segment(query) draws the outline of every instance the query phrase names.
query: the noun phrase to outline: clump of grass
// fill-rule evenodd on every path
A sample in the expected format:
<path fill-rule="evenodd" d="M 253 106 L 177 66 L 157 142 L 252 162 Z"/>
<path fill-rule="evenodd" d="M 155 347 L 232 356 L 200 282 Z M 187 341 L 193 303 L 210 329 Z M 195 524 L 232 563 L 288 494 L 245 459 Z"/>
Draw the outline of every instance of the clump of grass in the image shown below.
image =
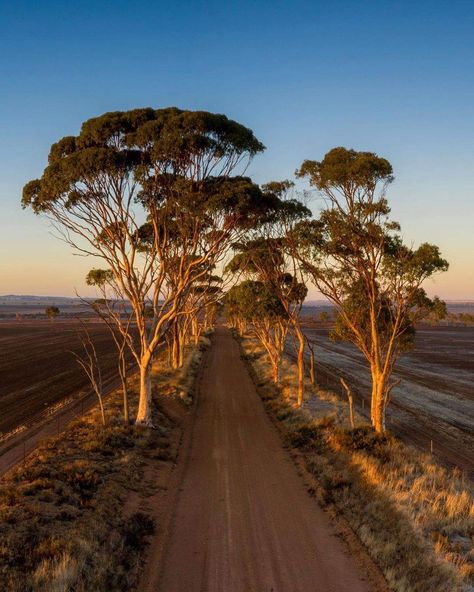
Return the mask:
<path fill-rule="evenodd" d="M 271 385 L 271 370 L 264 354 L 252 339 L 242 341 L 244 352 L 253 351 L 252 362 L 257 386 L 263 382 L 266 386 L 258 388 L 267 409 L 278 421 L 287 442 L 299 450 L 307 469 L 316 481 L 314 492 L 322 505 L 330 505 L 345 518 L 382 571 L 390 588 L 396 592 L 450 592 L 474 589 L 474 489 L 471 483 L 465 481 L 459 471 L 450 471 L 436 464 L 433 459 L 402 443 L 389 434 L 378 435 L 357 416 L 355 430 L 349 427 L 347 406 L 332 393 L 305 384 L 309 398 L 302 409 L 294 408 L 295 371 L 287 359 L 282 365 L 280 386 Z"/>
<path fill-rule="evenodd" d="M 103 428 L 98 408 L 93 410 L 71 424 L 61 436 L 47 440 L 27 458 L 26 463 L 12 471 L 3 479 L 0 488 L 0 587 L 11 592 L 67 592 L 85 592 L 105 590 L 128 591 L 134 587 L 143 549 L 156 526 L 149 515 L 139 512 L 126 516 L 123 510 L 129 492 L 146 488 L 142 475 L 145 462 L 155 459 L 166 462 L 172 461 L 169 436 L 175 428 L 174 422 L 161 412 L 157 394 L 168 392 L 170 384 L 186 380 L 191 368 L 189 358 L 195 356 L 192 347 L 187 353 L 186 368 L 178 372 L 168 371 L 164 352 L 155 362 L 153 378 L 154 397 L 153 422 L 163 430 L 152 430 L 124 423 L 121 419 L 121 395 L 118 391 L 104 402 L 108 424 Z M 136 382 L 133 378 L 130 385 L 130 404 L 132 413 L 137 406 Z"/>
<path fill-rule="evenodd" d="M 307 423 L 302 423 L 295 428 L 288 432 L 287 438 L 291 445 L 302 450 L 312 450 L 319 445 L 321 437 L 321 430 L 315 424 Z M 289 418 L 289 415 L 287 415 L 282 421 Z M 287 409 L 285 413 L 289 413 Z"/>
<path fill-rule="evenodd" d="M 155 523 L 153 518 L 142 512 L 136 512 L 131 515 L 125 523 L 123 529 L 126 545 L 132 549 L 139 551 L 143 550 L 146 537 L 154 533 L 155 529 Z"/>

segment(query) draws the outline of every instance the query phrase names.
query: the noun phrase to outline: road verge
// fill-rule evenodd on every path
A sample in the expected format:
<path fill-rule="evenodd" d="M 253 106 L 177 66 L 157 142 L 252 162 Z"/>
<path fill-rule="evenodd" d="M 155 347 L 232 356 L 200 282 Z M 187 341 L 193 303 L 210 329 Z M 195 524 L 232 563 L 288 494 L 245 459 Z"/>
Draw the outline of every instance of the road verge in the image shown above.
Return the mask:
<path fill-rule="evenodd" d="M 77 592 L 108 590 L 119 592 L 133 589 L 137 581 L 147 542 L 156 525 L 152 516 L 140 508 L 134 509 L 127 505 L 132 494 L 148 496 L 151 485 L 145 477 L 145 469 L 150 462 L 154 463 L 157 474 L 167 475 L 172 469 L 179 446 L 182 420 L 187 414 L 192 395 L 193 381 L 200 363 L 203 340 L 198 349 L 189 347 L 183 368 L 176 371 L 168 370 L 165 351 L 159 353 L 153 369 L 154 406 L 152 419 L 159 430 L 124 424 L 121 418 L 121 394 L 118 390 L 106 399 L 105 408 L 108 421 L 106 427 L 101 426 L 99 410 L 94 408 L 72 423 L 58 436 L 48 438 L 22 463 L 2 476 L 0 488 L 0 580 L 4 589 L 10 592 L 69 590 Z M 137 382 L 132 378 L 130 385 L 132 411 L 137 405 Z"/>
<path fill-rule="evenodd" d="M 347 406 L 333 394 L 314 387 L 307 380 L 306 391 L 311 404 L 306 401 L 301 410 L 294 407 L 296 375 L 290 360 L 284 359 L 281 371 L 281 380 L 278 386 L 272 383 L 270 366 L 263 350 L 256 340 L 246 336 L 241 342 L 243 355 L 249 365 L 264 406 L 274 421 L 294 457 L 311 481 L 309 487 L 317 499 L 335 518 L 342 517 L 349 525 L 383 573 L 390 588 L 396 592 L 441 592 L 472 589 L 474 582 L 474 499 L 472 485 L 464 480 L 459 472 L 447 470 L 439 466 L 429 457 L 401 443 L 390 435 L 376 436 L 359 415 L 355 417 L 355 430 L 349 427 Z"/>

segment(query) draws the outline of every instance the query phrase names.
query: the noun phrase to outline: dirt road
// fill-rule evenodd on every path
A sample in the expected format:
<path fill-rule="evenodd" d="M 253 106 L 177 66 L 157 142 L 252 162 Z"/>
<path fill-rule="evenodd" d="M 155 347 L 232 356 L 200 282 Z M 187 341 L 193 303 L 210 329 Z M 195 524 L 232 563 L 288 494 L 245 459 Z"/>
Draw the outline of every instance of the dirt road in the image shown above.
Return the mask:
<path fill-rule="evenodd" d="M 240 354 L 239 347 L 227 329 L 218 327 L 202 380 L 190 446 L 179 492 L 172 526 L 162 565 L 151 565 L 144 590 L 166 592 L 365 592 L 373 589 L 364 576 L 364 569 L 347 551 L 345 545 L 334 533 L 328 517 L 308 494 L 303 483 L 262 406 Z"/>

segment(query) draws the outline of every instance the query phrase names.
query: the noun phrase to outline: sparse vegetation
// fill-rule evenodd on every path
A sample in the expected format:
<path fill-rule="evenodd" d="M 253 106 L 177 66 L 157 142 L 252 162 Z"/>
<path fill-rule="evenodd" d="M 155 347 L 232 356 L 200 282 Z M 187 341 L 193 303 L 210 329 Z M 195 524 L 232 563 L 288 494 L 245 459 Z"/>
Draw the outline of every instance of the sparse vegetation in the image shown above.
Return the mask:
<path fill-rule="evenodd" d="M 439 299 L 429 300 L 422 282 L 449 267 L 436 246 L 426 243 L 415 249 L 404 245 L 399 224 L 391 220 L 385 189 L 393 180 L 391 163 L 373 153 L 337 148 L 329 151 L 321 162 L 305 161 L 295 176 L 307 178 L 325 202 L 317 216 L 295 197 L 292 181 L 273 182 L 260 186 L 244 175 L 249 161 L 265 148 L 251 130 L 221 115 L 199 111 L 147 108 L 108 113 L 84 122 L 78 136 L 69 136 L 52 145 L 43 176 L 24 185 L 22 205 L 50 219 L 74 252 L 99 258 L 104 267 L 90 270 L 85 281 L 96 288 L 99 298 L 89 306 L 108 327 L 117 350 L 117 373 L 122 385 L 123 421 L 119 420 L 119 402 L 103 404 L 103 385 L 99 356 L 86 329 L 83 356 L 76 355 L 98 398 L 100 409 L 74 424 L 62 438 L 46 443 L 12 474 L 0 494 L 1 529 L 0 568 L 11 590 L 130 589 L 146 536 L 154 529 L 149 516 L 138 512 L 128 516 L 121 511 L 128 489 L 140 486 L 140 472 L 147 455 L 172 460 L 166 441 L 167 427 L 173 428 L 152 397 L 152 370 L 159 372 L 162 392 L 187 404 L 192 400 L 190 379 L 200 360 L 197 350 L 185 357 L 187 344 L 198 344 L 204 331 L 212 328 L 219 307 L 224 300 L 229 321 L 243 335 L 249 328 L 258 341 L 251 344 L 261 392 L 268 408 L 279 421 L 289 445 L 300 451 L 319 500 L 344 516 L 369 550 L 395 592 L 443 592 L 474 583 L 474 515 L 472 487 L 386 434 L 385 417 L 392 389 L 399 383 L 391 378 L 398 356 L 412 347 L 416 322 L 425 317 L 435 323 L 446 316 L 446 305 Z M 367 360 L 371 380 L 371 426 L 363 425 L 354 412 L 351 385 L 342 377 L 350 408 L 317 388 L 313 344 L 302 331 L 300 315 L 309 279 L 336 309 L 332 337 L 352 342 Z M 295 342 L 296 368 L 291 368 L 282 356 L 291 336 Z M 138 370 L 139 380 L 130 385 L 126 351 Z M 231 276 L 232 287 L 225 293 L 223 278 L 215 274 L 216 268 Z M 310 411 L 303 406 L 305 390 L 318 401 Z M 305 347 L 310 351 L 310 382 L 305 379 Z M 45 312 L 53 319 L 60 311 L 50 306 Z M 321 313 L 321 323 L 329 323 L 328 313 Z M 130 408 L 135 412 L 135 425 L 130 425 Z M 269 366 L 274 385 L 266 384 Z"/>
<path fill-rule="evenodd" d="M 350 427 L 348 405 L 333 394 L 307 385 L 308 399 L 303 409 L 295 409 L 296 377 L 294 369 L 287 359 L 282 362 L 280 387 L 271 383 L 271 370 L 262 347 L 255 339 L 245 338 L 241 343 L 254 371 L 257 386 L 267 409 L 276 420 L 289 445 L 298 450 L 307 471 L 314 479 L 313 491 L 319 502 L 335 515 L 342 515 L 357 535 L 382 570 L 391 589 L 397 592 L 442 592 L 471 589 L 474 584 L 474 489 L 458 470 L 450 471 L 437 465 L 430 456 L 422 454 L 396 440 L 389 434 L 377 434 L 356 415 L 356 429 Z"/>
<path fill-rule="evenodd" d="M 474 314 L 470 313 L 455 313 L 454 312 L 446 314 L 446 319 L 448 324 L 460 324 L 465 326 L 469 326 L 474 325 Z"/>
<path fill-rule="evenodd" d="M 153 416 L 163 429 L 153 431 L 143 426 L 127 424 L 120 420 L 121 394 L 118 390 L 103 402 L 109 420 L 106 426 L 102 425 L 101 411 L 97 408 L 71 424 L 61 436 L 47 440 L 20 466 L 3 478 L 0 488 L 0 578 L 3 590 L 10 592 L 46 592 L 72 590 L 76 592 L 99 590 L 128 591 L 133 587 L 147 537 L 155 528 L 152 517 L 140 511 L 128 514 L 123 510 L 130 490 L 146 492 L 147 485 L 140 479 L 146 459 L 157 458 L 165 462 L 173 462 L 177 450 L 170 448 L 170 436 L 177 427 L 161 410 L 163 400 L 157 395 L 189 400 L 196 371 L 202 355 L 199 348 L 190 347 L 187 351 L 183 368 L 173 372 L 168 367 L 165 350 L 161 352 L 153 367 Z M 135 409 L 138 403 L 138 384 L 135 378 L 130 381 L 131 406 Z M 202 340 L 200 347 L 206 346 L 206 340 Z"/>

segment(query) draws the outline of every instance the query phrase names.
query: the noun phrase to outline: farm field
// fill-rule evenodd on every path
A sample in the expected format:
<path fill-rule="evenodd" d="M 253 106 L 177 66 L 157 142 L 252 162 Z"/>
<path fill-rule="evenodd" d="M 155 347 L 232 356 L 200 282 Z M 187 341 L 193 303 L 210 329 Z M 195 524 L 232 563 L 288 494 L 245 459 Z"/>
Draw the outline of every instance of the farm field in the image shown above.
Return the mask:
<path fill-rule="evenodd" d="M 432 441 L 435 456 L 448 465 L 458 467 L 474 479 L 474 327 L 422 326 L 418 329 L 415 350 L 400 359 L 396 373 L 401 382 L 393 391 L 387 425 L 395 434 L 424 451 L 429 451 Z M 2 411 L 0 418 L 0 433 L 8 433 L 19 425 L 30 423 L 41 413 L 65 399 L 90 390 L 86 377 L 72 356 L 71 351 L 81 352 L 81 346 L 78 337 L 79 325 L 77 321 L 58 319 L 53 322 L 42 320 L 0 321 L 0 403 Z M 370 389 L 369 378 L 364 359 L 352 346 L 342 343 L 334 343 L 328 338 L 329 324 L 313 320 L 321 308 L 306 307 L 304 311 L 304 330 L 315 346 L 316 369 L 321 386 L 340 391 L 339 377 L 343 376 L 353 390 L 359 411 L 368 410 Z M 95 343 L 102 366 L 104 381 L 110 379 L 115 373 L 115 348 L 104 324 L 89 320 L 87 324 Z"/>
<path fill-rule="evenodd" d="M 65 304 L 54 299 L 46 299 L 40 303 L 28 301 L 19 303 L 11 302 L 7 302 L 0 297 L 0 319 L 5 321 L 10 320 L 14 320 L 17 314 L 21 316 L 23 320 L 33 320 L 37 318 L 41 319 L 45 319 L 45 307 L 52 305 L 59 306 L 61 318 L 69 318 L 74 321 L 78 316 L 87 317 L 91 315 L 90 307 L 78 301 L 72 301 Z"/>
<path fill-rule="evenodd" d="M 9 432 L 18 426 L 32 421 L 48 408 L 73 395 L 91 390 L 86 377 L 70 351 L 82 353 L 82 345 L 78 336 L 81 326 L 77 321 L 57 319 L 53 321 L 42 320 L 6 321 L 0 322 L 0 434 Z M 116 356 L 114 344 L 106 326 L 95 321 L 87 321 L 87 327 L 93 340 L 101 362 L 104 382 L 116 374 Z"/>
<path fill-rule="evenodd" d="M 445 464 L 458 467 L 472 479 L 474 478 L 474 327 L 421 325 L 417 331 L 415 350 L 400 358 L 395 373 L 395 379 L 400 379 L 400 384 L 393 390 L 387 418 L 387 427 L 406 442 L 413 444 L 423 451 L 430 451 L 432 440 L 434 455 Z M 349 344 L 332 342 L 328 336 L 329 324 L 311 320 L 309 309 L 304 324 L 305 332 L 315 345 L 316 370 L 322 385 L 341 391 L 339 376 L 344 377 L 353 391 L 356 405 L 361 412 L 363 404 L 366 414 L 369 408 L 370 387 L 368 370 L 361 354 Z"/>

